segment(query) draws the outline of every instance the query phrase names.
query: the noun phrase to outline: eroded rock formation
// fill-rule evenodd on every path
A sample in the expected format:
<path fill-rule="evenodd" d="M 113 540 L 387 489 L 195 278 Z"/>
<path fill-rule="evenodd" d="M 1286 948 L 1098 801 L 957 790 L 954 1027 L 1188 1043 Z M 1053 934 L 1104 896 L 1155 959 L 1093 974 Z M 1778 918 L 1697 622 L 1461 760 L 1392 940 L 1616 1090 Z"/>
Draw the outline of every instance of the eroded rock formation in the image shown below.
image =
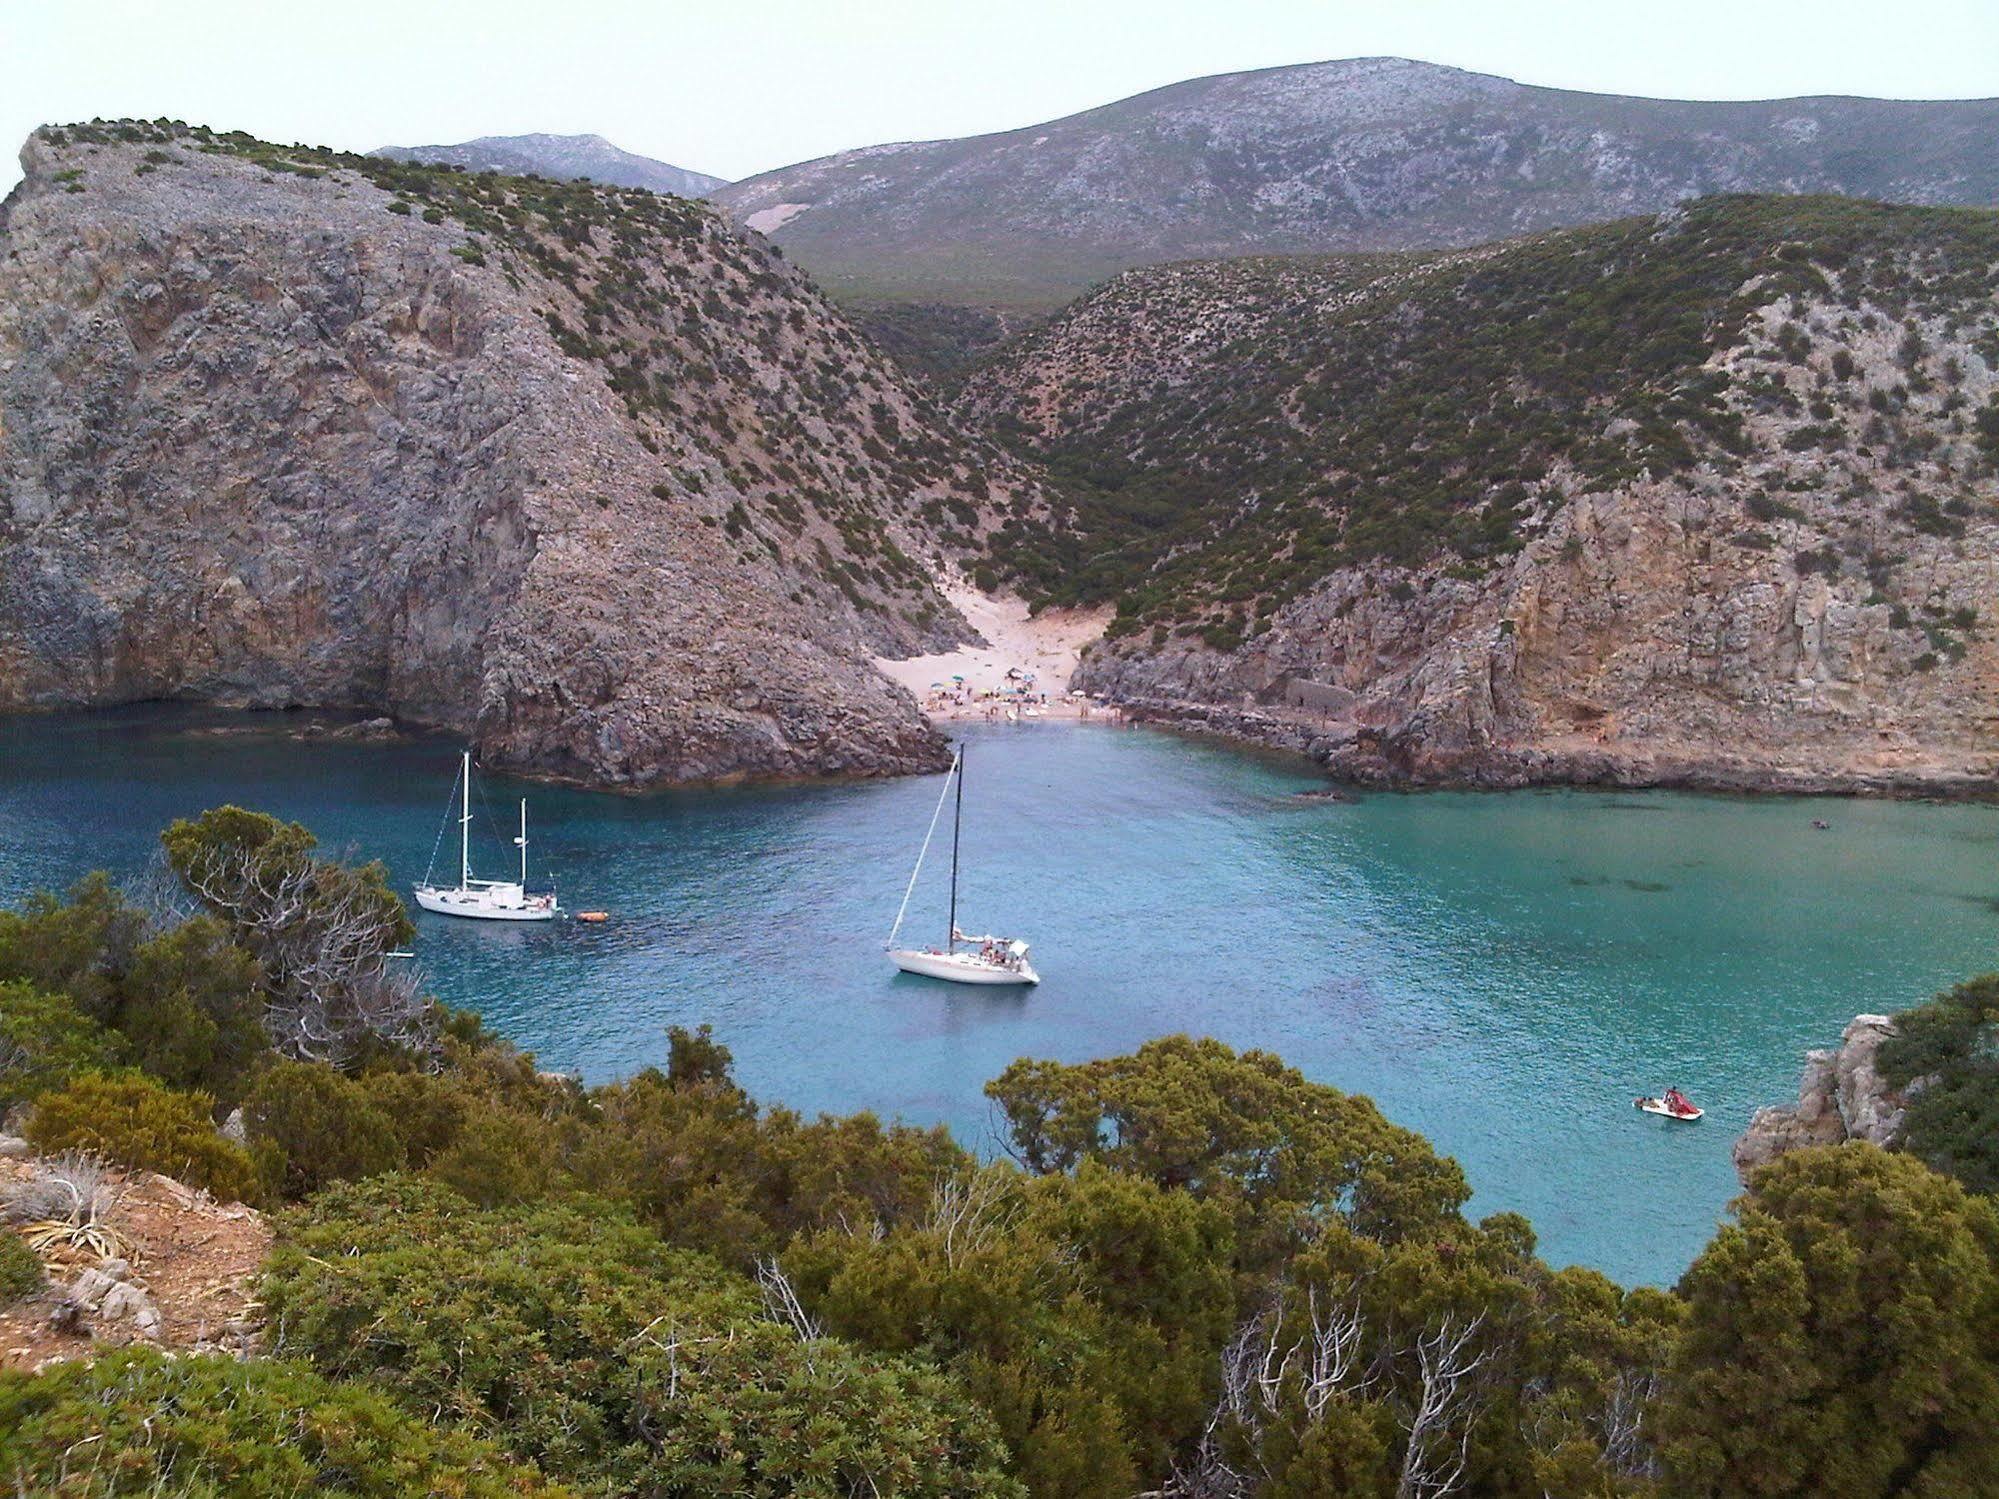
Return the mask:
<path fill-rule="evenodd" d="M 1839 1047 L 1809 1051 L 1796 1105 L 1760 1107 L 1732 1151 L 1735 1165 L 1746 1185 L 1752 1172 L 1790 1149 L 1860 1140 L 1885 1147 L 1895 1143 L 1904 1113 L 1905 1096 L 1888 1087 L 1877 1066 L 1877 1054 L 1882 1043 L 1897 1032 L 1891 1017 L 1863 1013 L 1846 1026 Z"/>
<path fill-rule="evenodd" d="M 868 658 L 950 643 L 970 633 L 913 557 L 929 546 L 918 511 L 1026 484 L 958 439 L 764 242 L 734 235 L 705 207 L 648 193 L 421 168 L 169 127 L 131 124 L 38 131 L 22 153 L 27 177 L 0 214 L 0 709 L 186 698 L 255 707 L 311 706 L 377 713 L 472 736 L 492 763 L 600 783 L 907 771 L 942 764 L 941 739 Z"/>

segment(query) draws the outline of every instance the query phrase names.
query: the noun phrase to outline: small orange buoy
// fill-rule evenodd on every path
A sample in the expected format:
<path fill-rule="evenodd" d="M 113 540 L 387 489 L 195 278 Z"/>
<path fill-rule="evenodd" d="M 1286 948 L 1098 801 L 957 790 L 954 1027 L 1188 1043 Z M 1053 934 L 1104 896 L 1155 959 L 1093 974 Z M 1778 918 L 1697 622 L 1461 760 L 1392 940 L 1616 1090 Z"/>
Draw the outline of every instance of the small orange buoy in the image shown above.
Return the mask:
<path fill-rule="evenodd" d="M 579 911 L 575 915 L 575 920 L 586 923 L 595 924 L 600 924 L 608 921 L 608 912 L 600 910 Z"/>

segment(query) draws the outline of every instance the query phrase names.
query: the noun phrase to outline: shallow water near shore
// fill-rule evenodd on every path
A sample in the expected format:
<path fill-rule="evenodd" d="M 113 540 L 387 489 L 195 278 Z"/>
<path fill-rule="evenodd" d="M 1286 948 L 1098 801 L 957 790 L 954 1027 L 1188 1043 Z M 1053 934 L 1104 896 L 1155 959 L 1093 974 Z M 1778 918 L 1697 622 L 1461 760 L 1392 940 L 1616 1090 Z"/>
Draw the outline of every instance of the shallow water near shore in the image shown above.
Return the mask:
<path fill-rule="evenodd" d="M 559 1067 L 598 1082 L 664 1060 L 666 1025 L 712 1022 L 756 1096 L 796 1107 L 944 1122 L 981 1151 L 997 1148 L 982 1084 L 1021 1054 L 1081 1061 L 1180 1030 L 1274 1050 L 1310 1077 L 1365 1094 L 1464 1163 L 1476 1191 L 1471 1210 L 1527 1213 L 1551 1262 L 1591 1264 L 1624 1281 L 1671 1282 L 1708 1239 L 1736 1188 L 1728 1151 L 1756 1105 L 1794 1098 L 1805 1048 L 1831 1043 L 1854 1012 L 1897 1009 L 1969 973 L 1999 966 L 1999 810 L 1989 806 L 1569 791 L 1367 794 L 1349 805 L 1299 796 L 1322 784 L 1299 764 L 1142 729 L 1042 723 L 961 728 L 970 747 L 961 925 L 1027 935 L 1045 982 L 1028 993 L 961 989 L 894 974 L 880 952 L 941 780 L 615 796 L 487 779 L 474 866 L 501 873 L 514 800 L 529 795 L 537 868 L 552 866 L 568 907 L 609 909 L 608 925 L 523 928 L 420 915 L 417 950 L 432 987 Z M 384 859 L 405 891 L 443 831 L 456 751 L 444 741 L 361 744 L 194 732 L 200 725 L 282 724 L 163 708 L 0 721 L 0 902 L 102 867 L 127 875 L 144 866 L 166 821 L 229 800 L 307 822 L 328 848 Z M 912 904 L 907 937 L 942 937 L 947 846 L 939 844 Z M 1631 1099 L 1672 1083 L 1709 1109 L 1689 1127 L 1637 1114 Z"/>

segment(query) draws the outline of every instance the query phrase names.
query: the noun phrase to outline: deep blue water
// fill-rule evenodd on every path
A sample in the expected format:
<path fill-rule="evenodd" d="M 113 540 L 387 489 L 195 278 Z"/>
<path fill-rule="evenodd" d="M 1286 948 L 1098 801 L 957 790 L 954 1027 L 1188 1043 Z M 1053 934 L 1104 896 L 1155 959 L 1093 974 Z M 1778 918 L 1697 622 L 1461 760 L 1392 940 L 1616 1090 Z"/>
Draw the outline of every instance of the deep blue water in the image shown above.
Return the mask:
<path fill-rule="evenodd" d="M 1045 983 L 1027 994 L 966 990 L 893 974 L 880 950 L 940 784 L 937 780 L 622 796 L 529 787 L 538 858 L 553 866 L 571 908 L 608 907 L 611 924 L 522 929 L 421 916 L 417 950 L 433 987 L 560 1067 L 600 1081 L 664 1059 L 666 1025 L 712 1021 L 753 1093 L 809 1111 L 868 1109 L 918 1122 L 942 1121 L 983 1150 L 994 1142 L 982 1084 L 1020 1054 L 1084 1060 L 1180 1030 L 1273 1049 L 1314 1078 L 1365 1094 L 1464 1163 L 1477 1191 L 1473 1210 L 1526 1212 L 1553 1263 L 1590 1263 L 1625 1281 L 1670 1282 L 1707 1240 L 1735 1189 L 1728 1148 L 1756 1105 L 1794 1096 L 1802 1055 L 1860 1010 L 1899 1008 L 1966 974 L 1999 965 L 1999 810 L 1985 806 L 1577 792 L 1370 794 L 1347 806 L 1297 797 L 1318 782 L 1298 765 L 1144 730 L 1034 723 L 971 728 L 962 926 L 1028 935 Z M 386 860 L 401 885 L 422 875 L 444 813 L 456 752 L 443 742 L 382 746 L 190 735 L 185 711 L 136 710 L 106 715 L 0 721 L 0 901 L 103 867 L 126 873 L 144 864 L 165 821 L 229 799 L 307 822 L 328 846 Z M 1678 1083 L 1710 1110 L 1694 1127 L 1638 1116 L 1630 1099 Z M 932 861 L 911 913 L 914 935 L 942 934 L 942 861 Z M 500 822 L 521 786 L 484 782 Z M 488 830 L 483 863 L 497 873 L 508 853 Z"/>

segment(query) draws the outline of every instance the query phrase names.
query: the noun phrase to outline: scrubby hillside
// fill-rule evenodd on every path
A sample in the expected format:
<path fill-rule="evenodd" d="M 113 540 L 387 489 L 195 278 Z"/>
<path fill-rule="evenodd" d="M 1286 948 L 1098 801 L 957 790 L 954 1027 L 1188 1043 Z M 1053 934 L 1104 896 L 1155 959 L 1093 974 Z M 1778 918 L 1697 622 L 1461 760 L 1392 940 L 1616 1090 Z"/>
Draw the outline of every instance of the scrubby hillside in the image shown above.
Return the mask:
<path fill-rule="evenodd" d="M 1701 194 L 1749 191 L 1828 193 L 1923 204 L 1999 204 L 1999 100 L 1917 102 L 1831 97 L 1742 102 L 1656 100 L 1555 90 L 1399 58 L 1358 58 L 1192 79 L 1043 124 L 975 138 L 876 145 L 757 175 L 714 194 L 734 216 L 774 235 L 825 285 L 852 302 L 887 300 L 1048 310 L 1123 267 L 1196 256 L 1411 249 L 1460 245 L 1653 211 Z"/>
<path fill-rule="evenodd" d="M 644 192 L 418 167 L 158 123 L 40 130 L 23 151 L 27 175 L 0 221 L 0 708 L 186 697 L 261 706 L 348 706 L 475 735 L 489 758 L 517 767 L 605 782 L 906 769 L 937 762 L 939 739 L 867 659 L 961 639 L 967 629 L 912 555 L 931 546 L 920 514 L 954 514 L 969 535 L 986 500 L 1032 497 L 1020 473 L 956 438 L 765 242 L 734 235 L 704 206 Z"/>
<path fill-rule="evenodd" d="M 1574 777 L 1768 784 L 1940 784 L 1991 779 L 1999 756 L 1990 572 L 1999 530 L 1999 215 L 1809 199 L 1724 198 L 1613 225 L 1440 255 L 1185 264 L 1127 273 L 982 370 L 963 396 L 963 411 L 1054 466 L 1075 501 L 1064 525 L 1010 524 L 997 557 L 1048 600 L 1118 599 L 1119 619 L 1081 681 L 1127 697 L 1312 710 L 1252 730 L 1303 744 L 1354 774 L 1506 780 Z"/>

